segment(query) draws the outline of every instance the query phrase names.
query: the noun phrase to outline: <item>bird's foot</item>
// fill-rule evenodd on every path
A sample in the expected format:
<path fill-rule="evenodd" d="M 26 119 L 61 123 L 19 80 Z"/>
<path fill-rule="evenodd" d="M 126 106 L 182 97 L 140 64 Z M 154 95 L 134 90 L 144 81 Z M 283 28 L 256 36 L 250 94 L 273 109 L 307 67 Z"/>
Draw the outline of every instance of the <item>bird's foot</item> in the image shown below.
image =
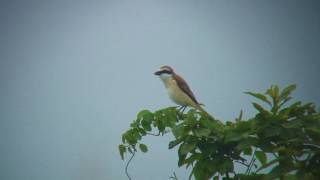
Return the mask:
<path fill-rule="evenodd" d="M 178 110 L 178 115 L 179 119 L 183 119 L 183 114 L 187 106 L 181 106 Z"/>

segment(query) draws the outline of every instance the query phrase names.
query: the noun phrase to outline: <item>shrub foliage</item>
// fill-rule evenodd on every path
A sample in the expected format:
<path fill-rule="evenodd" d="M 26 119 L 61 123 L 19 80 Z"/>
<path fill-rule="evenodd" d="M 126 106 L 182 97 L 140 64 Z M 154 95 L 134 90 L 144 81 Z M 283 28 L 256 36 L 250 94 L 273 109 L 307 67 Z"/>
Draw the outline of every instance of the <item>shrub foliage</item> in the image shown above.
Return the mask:
<path fill-rule="evenodd" d="M 193 176 L 196 180 L 215 179 L 294 179 L 317 179 L 320 175 L 320 113 L 316 111 L 315 105 L 311 103 L 291 102 L 291 93 L 297 86 L 291 85 L 280 91 L 278 86 L 272 86 L 264 93 L 245 92 L 261 102 L 262 103 L 252 103 L 257 112 L 255 116 L 246 120 L 242 119 L 242 111 L 235 121 L 223 123 L 207 114 L 191 109 L 186 113 L 178 112 L 177 107 L 171 107 L 158 110 L 154 112 L 147 110 L 143 110 L 139 112 L 136 119 L 131 123 L 130 128 L 122 136 L 122 144 L 119 145 L 119 150 L 122 160 L 126 153 L 134 153 L 139 149 L 144 153 L 148 151 L 148 146 L 144 144 L 140 143 L 142 138 L 147 135 L 155 135 L 151 133 L 157 130 L 159 136 L 169 132 L 173 134 L 175 138 L 168 143 L 168 148 L 171 149 L 177 146 L 179 159 L 178 166 L 185 166 L 191 169 L 190 180 Z M 243 172 L 235 171 L 235 163 L 239 163 L 245 167 Z"/>

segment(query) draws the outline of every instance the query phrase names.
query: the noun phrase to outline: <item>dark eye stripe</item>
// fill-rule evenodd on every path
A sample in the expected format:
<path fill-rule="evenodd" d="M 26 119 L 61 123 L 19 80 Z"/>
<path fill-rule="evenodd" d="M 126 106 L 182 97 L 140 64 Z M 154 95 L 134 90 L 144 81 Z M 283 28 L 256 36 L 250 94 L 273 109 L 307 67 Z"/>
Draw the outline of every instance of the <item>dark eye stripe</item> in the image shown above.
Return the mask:
<path fill-rule="evenodd" d="M 167 70 L 163 70 L 158 73 L 162 74 L 164 73 L 171 74 L 172 74 L 172 72 Z"/>

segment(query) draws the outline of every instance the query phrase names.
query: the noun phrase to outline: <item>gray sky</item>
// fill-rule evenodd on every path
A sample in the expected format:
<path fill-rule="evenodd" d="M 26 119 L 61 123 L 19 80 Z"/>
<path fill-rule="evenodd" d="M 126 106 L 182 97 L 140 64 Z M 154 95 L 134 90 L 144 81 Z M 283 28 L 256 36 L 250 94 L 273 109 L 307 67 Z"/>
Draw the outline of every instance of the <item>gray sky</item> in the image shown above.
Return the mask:
<path fill-rule="evenodd" d="M 0 179 L 13 180 L 125 180 L 124 168 L 126 163 L 119 158 L 117 146 L 121 141 L 121 136 L 139 111 L 146 108 L 152 110 L 174 105 L 168 98 L 162 83 L 152 74 L 160 65 L 170 65 L 188 81 L 198 100 L 206 105 L 206 109 L 220 119 L 233 120 L 243 108 L 246 117 L 251 117 L 254 111 L 250 104 L 253 99 L 242 93 L 249 90 L 263 91 L 272 84 L 287 85 L 293 83 L 298 84 L 298 89 L 295 94 L 296 99 L 320 103 L 319 69 L 320 65 L 320 4 L 316 1 L 182 1 L 157 1 L 153 0 L 137 1 L 75 1 L 11 1 L 7 0 L 0 3 L 0 78 L 1 82 L 0 95 Z M 166 149 L 171 136 L 146 138 L 143 142 L 150 145 L 148 154 L 138 154 L 132 163 L 129 172 L 135 179 L 144 180 L 166 180 L 175 171 L 180 179 L 186 179 L 190 171 L 177 167 L 177 152 Z"/>

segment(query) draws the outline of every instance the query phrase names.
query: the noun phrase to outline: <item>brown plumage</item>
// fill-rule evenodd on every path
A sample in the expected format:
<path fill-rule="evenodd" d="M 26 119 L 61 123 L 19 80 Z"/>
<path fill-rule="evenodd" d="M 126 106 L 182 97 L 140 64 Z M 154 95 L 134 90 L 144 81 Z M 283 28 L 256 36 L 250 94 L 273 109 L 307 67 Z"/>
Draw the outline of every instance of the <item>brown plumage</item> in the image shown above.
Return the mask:
<path fill-rule="evenodd" d="M 162 66 L 159 71 L 155 72 L 155 75 L 161 76 L 165 75 L 166 76 L 170 76 L 170 78 L 166 79 L 165 77 L 164 79 L 160 78 L 164 81 L 166 87 L 168 88 L 169 84 L 171 88 L 171 92 L 169 89 L 169 95 L 171 95 L 170 97 L 177 103 L 180 104 L 175 100 L 180 99 L 176 96 L 180 94 L 179 93 L 174 95 L 172 95 L 173 84 L 176 84 L 179 89 L 188 97 L 189 97 L 192 102 L 187 104 L 182 104 L 180 105 L 185 105 L 194 106 L 194 107 L 199 109 L 201 108 L 193 93 L 185 80 L 180 76 L 174 72 L 173 68 L 170 68 L 172 67 L 165 65 L 167 66 Z"/>
<path fill-rule="evenodd" d="M 174 73 L 173 74 L 173 78 L 177 80 L 176 81 L 181 90 L 189 96 L 195 103 L 195 104 L 199 104 L 190 88 L 184 79 L 180 76 Z"/>
<path fill-rule="evenodd" d="M 206 113 L 207 114 L 212 117 L 212 116 L 205 111 L 198 102 L 195 97 L 195 96 L 191 90 L 187 83 L 182 77 L 175 73 L 173 69 L 169 66 L 162 66 L 159 70 L 154 73 L 156 75 L 160 77 L 160 78 L 163 82 L 168 92 L 169 96 L 175 103 L 180 105 L 183 107 L 190 106 L 195 108 Z"/>

